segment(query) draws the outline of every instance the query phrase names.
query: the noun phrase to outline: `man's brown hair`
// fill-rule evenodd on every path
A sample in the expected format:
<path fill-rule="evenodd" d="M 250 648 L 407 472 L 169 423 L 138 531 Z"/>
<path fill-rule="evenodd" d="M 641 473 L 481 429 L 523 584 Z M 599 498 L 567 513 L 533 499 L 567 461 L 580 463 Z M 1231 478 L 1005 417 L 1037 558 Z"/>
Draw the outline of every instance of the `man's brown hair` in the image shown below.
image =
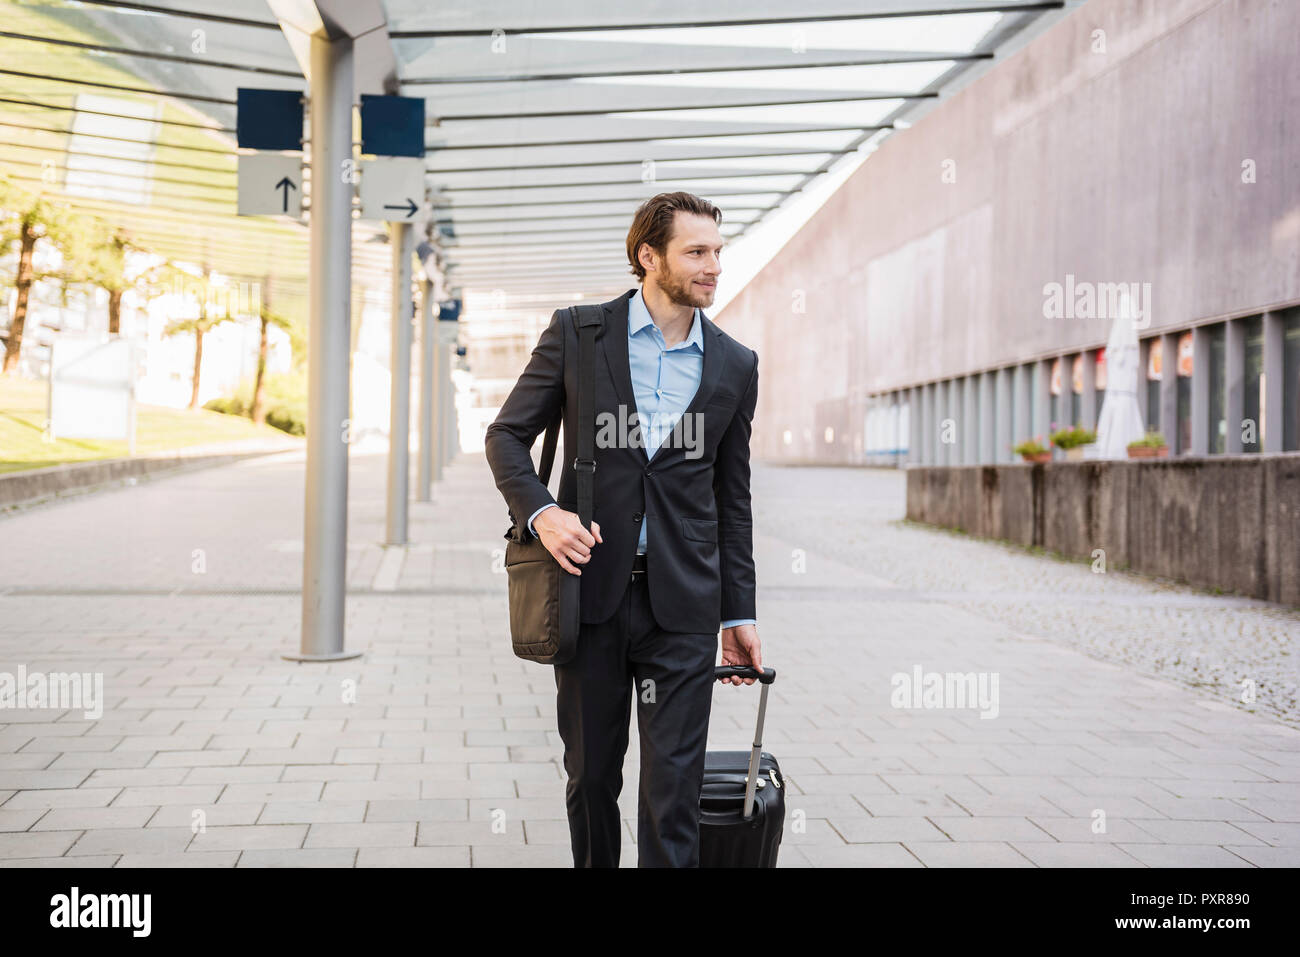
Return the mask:
<path fill-rule="evenodd" d="M 637 254 L 642 244 L 647 243 L 662 256 L 666 254 L 667 247 L 672 236 L 675 214 L 679 211 L 711 217 L 717 224 L 721 224 L 722 214 L 720 209 L 708 201 L 688 192 L 660 193 L 644 202 L 637 210 L 627 236 L 627 255 L 632 272 L 643 282 L 646 274 Z"/>

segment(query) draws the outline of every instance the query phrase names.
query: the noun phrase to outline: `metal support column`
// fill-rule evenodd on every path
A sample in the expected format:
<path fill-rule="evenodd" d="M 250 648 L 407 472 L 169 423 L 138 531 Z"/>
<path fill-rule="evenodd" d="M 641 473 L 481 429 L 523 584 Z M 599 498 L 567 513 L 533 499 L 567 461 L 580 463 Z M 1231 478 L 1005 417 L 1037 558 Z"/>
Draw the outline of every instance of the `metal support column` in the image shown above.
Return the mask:
<path fill-rule="evenodd" d="M 1263 315 L 1263 359 L 1264 395 L 1262 404 L 1260 429 L 1262 438 L 1262 450 L 1267 453 L 1282 452 L 1284 443 L 1284 380 L 1285 376 L 1284 353 L 1285 342 L 1283 318 L 1281 312 L 1268 312 Z"/>
<path fill-rule="evenodd" d="M 1049 445 L 1051 416 L 1051 379 L 1052 359 L 1042 359 L 1036 363 L 1031 371 L 1031 404 L 1032 426 L 1030 434 L 1024 438 L 1035 438 L 1045 447 Z"/>
<path fill-rule="evenodd" d="M 992 447 L 989 462 L 999 464 L 1011 462 L 1010 448 L 1016 443 L 1012 437 L 1013 405 L 1015 401 L 1015 383 L 1014 368 L 1000 368 L 995 372 L 993 390 L 994 396 L 993 403 L 995 412 L 992 433 Z"/>
<path fill-rule="evenodd" d="M 1210 446 L 1209 401 L 1210 367 L 1211 363 L 1209 327 L 1204 325 L 1193 328 L 1193 361 L 1191 419 L 1191 454 L 1198 456 L 1208 456 Z"/>
<path fill-rule="evenodd" d="M 446 466 L 451 464 L 458 449 L 457 416 L 455 405 L 455 389 L 451 374 L 455 327 L 453 323 L 440 322 L 438 326 L 453 325 L 452 329 L 443 332 L 437 351 L 437 364 L 439 369 L 440 409 L 442 416 L 440 423 L 440 446 L 442 454 L 442 464 Z"/>
<path fill-rule="evenodd" d="M 961 452 L 960 461 L 961 465 L 973 465 L 978 462 L 979 452 L 979 419 L 982 413 L 979 398 L 979 385 L 980 377 L 977 373 L 963 377 L 961 391 L 962 405 Z"/>
<path fill-rule="evenodd" d="M 935 452 L 935 384 L 929 383 L 921 387 L 921 402 L 918 410 L 920 422 L 921 438 L 920 448 L 922 465 L 932 466 L 937 463 Z"/>
<path fill-rule="evenodd" d="M 1167 333 L 1161 336 L 1161 376 L 1159 392 L 1160 405 L 1159 412 L 1159 430 L 1165 439 L 1172 456 L 1184 451 L 1180 446 L 1177 403 L 1178 392 L 1177 357 L 1179 334 Z"/>
<path fill-rule="evenodd" d="M 390 243 L 392 250 L 391 281 L 390 415 L 385 544 L 390 545 L 406 545 L 408 534 L 409 462 L 412 297 L 411 292 L 411 228 L 408 223 L 394 222 L 390 224 Z"/>
<path fill-rule="evenodd" d="M 433 317 L 434 283 L 427 278 L 423 284 L 421 302 L 421 352 L 419 438 L 417 489 L 416 499 L 421 502 L 429 502 L 431 498 L 431 486 L 433 479 L 433 458 L 434 425 L 432 419 L 434 406 L 433 389 L 435 345 L 434 340 L 437 334 L 436 321 Z"/>
<path fill-rule="evenodd" d="M 1224 447 L 1225 454 L 1243 454 L 1242 432 L 1244 416 L 1245 324 L 1243 320 L 1237 319 L 1225 322 L 1225 349 L 1224 404 L 1226 428 Z M 1253 426 L 1258 429 L 1257 421 Z"/>
<path fill-rule="evenodd" d="M 1145 428 L 1149 420 L 1147 373 L 1152 339 L 1144 339 L 1139 341 L 1139 359 L 1137 389 L 1137 398 L 1140 414 Z"/>
<path fill-rule="evenodd" d="M 292 660 L 329 661 L 360 656 L 344 651 L 347 538 L 347 513 L 350 371 L 351 226 L 352 186 L 340 173 L 353 158 L 352 141 L 353 69 L 353 41 L 346 37 L 332 39 L 313 34 L 310 39 L 311 76 L 310 93 L 311 178 L 307 436 L 301 646 L 300 654 L 283 656 Z"/>
<path fill-rule="evenodd" d="M 998 409 L 995 380 L 1000 372 L 982 372 L 979 378 L 979 454 L 974 461 L 984 465 L 991 464 L 996 453 L 997 441 L 996 433 Z"/>
<path fill-rule="evenodd" d="M 921 431 L 921 387 L 914 386 L 904 393 L 907 399 L 908 433 L 909 439 L 908 464 L 918 465 L 923 463 L 923 457 Z"/>
<path fill-rule="evenodd" d="M 1096 430 L 1098 411 L 1096 401 L 1096 350 L 1089 349 L 1081 352 L 1082 366 L 1082 386 L 1080 398 L 1080 425 L 1084 428 L 1090 430 Z"/>

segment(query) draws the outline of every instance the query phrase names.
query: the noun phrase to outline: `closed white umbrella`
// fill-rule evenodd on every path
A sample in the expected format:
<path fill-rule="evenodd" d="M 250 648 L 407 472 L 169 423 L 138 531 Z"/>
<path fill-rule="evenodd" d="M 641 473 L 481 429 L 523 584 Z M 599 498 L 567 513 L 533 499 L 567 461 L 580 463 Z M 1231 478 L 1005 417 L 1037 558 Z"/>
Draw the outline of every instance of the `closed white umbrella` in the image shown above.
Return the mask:
<path fill-rule="evenodd" d="M 1098 424 L 1097 437 L 1092 457 L 1100 459 L 1127 459 L 1127 447 L 1129 443 L 1142 438 L 1146 432 L 1138 403 L 1137 392 L 1139 377 L 1140 353 L 1136 328 L 1129 309 L 1121 308 L 1114 321 L 1106 349 L 1107 385 Z"/>

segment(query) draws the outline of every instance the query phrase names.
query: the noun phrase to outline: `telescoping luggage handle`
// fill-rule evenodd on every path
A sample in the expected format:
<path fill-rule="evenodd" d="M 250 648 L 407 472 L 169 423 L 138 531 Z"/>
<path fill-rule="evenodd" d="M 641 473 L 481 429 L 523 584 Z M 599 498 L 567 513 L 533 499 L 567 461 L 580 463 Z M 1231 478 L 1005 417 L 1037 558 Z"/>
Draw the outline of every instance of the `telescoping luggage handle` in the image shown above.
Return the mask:
<path fill-rule="evenodd" d="M 769 687 L 774 682 L 776 675 L 775 669 L 767 667 L 759 669 L 748 666 L 725 665 L 727 666 L 715 666 L 715 680 L 731 677 L 750 678 L 757 679 L 761 685 L 759 708 L 754 741 L 750 757 L 742 816 L 747 821 L 752 815 L 761 754 L 761 745 Z"/>

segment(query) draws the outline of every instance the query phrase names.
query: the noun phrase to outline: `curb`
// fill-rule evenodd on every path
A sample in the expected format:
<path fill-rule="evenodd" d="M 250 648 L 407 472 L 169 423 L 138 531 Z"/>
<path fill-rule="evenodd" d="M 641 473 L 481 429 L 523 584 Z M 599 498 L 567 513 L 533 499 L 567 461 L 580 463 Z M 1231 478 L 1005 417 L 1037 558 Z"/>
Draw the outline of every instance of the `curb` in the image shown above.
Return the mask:
<path fill-rule="evenodd" d="M 240 450 L 235 446 L 203 446 L 146 456 L 67 464 L 0 475 L 0 514 L 102 489 L 136 484 L 137 479 L 229 464 L 254 457 L 299 450 L 304 446 L 297 444 L 287 445 L 277 444 Z"/>

